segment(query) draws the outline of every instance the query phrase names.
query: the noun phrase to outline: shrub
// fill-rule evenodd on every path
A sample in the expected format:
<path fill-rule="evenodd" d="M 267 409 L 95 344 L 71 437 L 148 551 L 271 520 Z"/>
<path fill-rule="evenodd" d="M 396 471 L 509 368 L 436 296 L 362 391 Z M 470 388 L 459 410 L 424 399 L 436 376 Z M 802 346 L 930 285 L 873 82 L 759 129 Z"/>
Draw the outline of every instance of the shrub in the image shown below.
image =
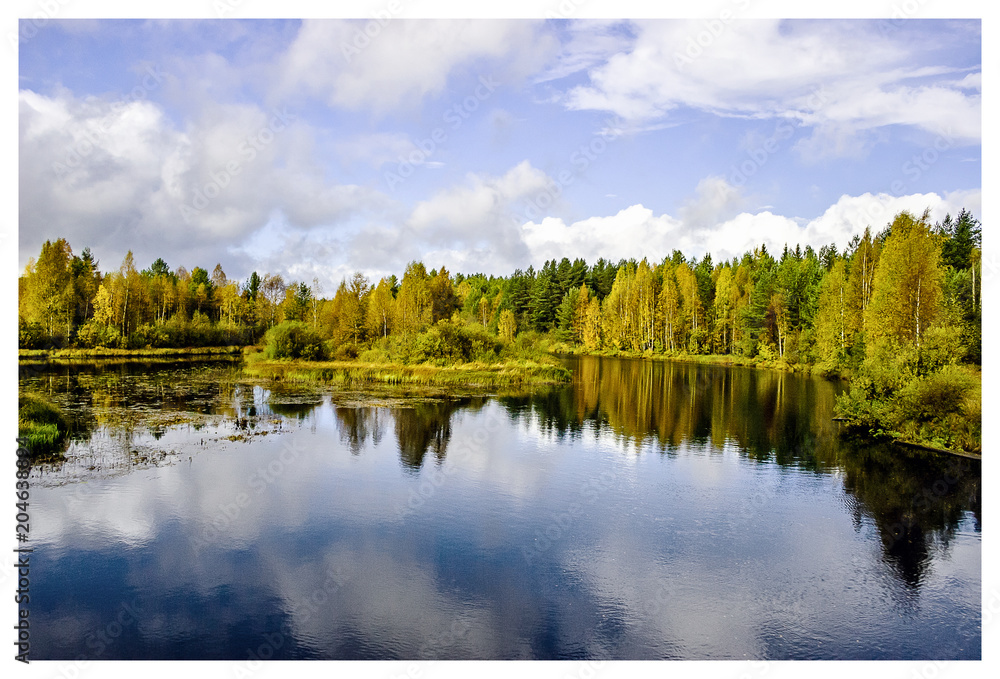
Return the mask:
<path fill-rule="evenodd" d="M 762 361 L 774 361 L 778 356 L 777 350 L 770 342 L 763 342 L 758 345 L 758 350 L 757 357 Z"/>
<path fill-rule="evenodd" d="M 389 353 L 384 349 L 377 346 L 372 347 L 360 353 L 359 358 L 360 361 L 366 363 L 391 363 L 393 360 Z"/>
<path fill-rule="evenodd" d="M 115 328 L 110 328 L 94 320 L 91 320 L 79 328 L 76 337 L 76 345 L 82 348 L 94 348 L 98 347 L 119 348 L 122 340 L 120 332 Z"/>
<path fill-rule="evenodd" d="M 891 342 L 878 346 L 873 353 L 864 360 L 857 373 L 855 383 L 868 398 L 879 399 L 890 398 L 906 385 L 916 376 L 917 356 L 913 349 L 899 347 Z"/>
<path fill-rule="evenodd" d="M 268 359 L 285 358 L 300 358 L 308 360 L 321 360 L 327 357 L 326 348 L 320 336 L 307 325 L 298 321 L 286 321 L 269 329 L 265 335 L 265 355 Z"/>
<path fill-rule="evenodd" d="M 357 346 L 351 343 L 347 343 L 337 346 L 333 351 L 333 359 L 343 361 L 353 360 L 357 358 L 359 354 L 359 351 Z"/>
<path fill-rule="evenodd" d="M 689 338 L 688 352 L 692 354 L 705 354 L 709 353 L 709 341 L 708 331 L 701 329 L 693 330 Z"/>
<path fill-rule="evenodd" d="M 967 449 L 975 449 L 981 439 L 981 380 L 967 368 L 956 365 L 947 365 L 941 370 L 913 380 L 900 390 L 894 408 L 888 413 L 890 422 L 904 436 L 908 438 L 928 440 L 947 447 L 959 446 Z"/>
<path fill-rule="evenodd" d="M 481 361 L 488 362 L 496 359 L 500 354 L 502 343 L 480 326 L 464 324 L 443 320 L 415 337 L 408 357 L 410 362 L 428 362 L 441 364 Z"/>
<path fill-rule="evenodd" d="M 18 342 L 19 348 L 26 349 L 37 349 L 44 348 L 46 336 L 44 329 L 38 322 L 28 322 L 23 319 L 19 319 L 19 325 Z"/>
<path fill-rule="evenodd" d="M 957 364 L 965 357 L 966 349 L 961 328 L 949 326 L 938 326 L 930 329 L 924 334 L 919 354 L 919 370 L 920 374 L 926 374 L 939 370 L 945 366 Z"/>

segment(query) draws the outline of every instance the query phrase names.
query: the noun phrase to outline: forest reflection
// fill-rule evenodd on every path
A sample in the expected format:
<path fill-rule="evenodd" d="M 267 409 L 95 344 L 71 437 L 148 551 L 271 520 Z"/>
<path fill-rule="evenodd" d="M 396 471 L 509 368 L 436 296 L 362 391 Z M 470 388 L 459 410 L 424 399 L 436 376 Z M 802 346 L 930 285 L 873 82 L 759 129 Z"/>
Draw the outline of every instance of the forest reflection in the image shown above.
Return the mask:
<path fill-rule="evenodd" d="M 429 451 L 437 464 L 443 463 L 452 434 L 452 419 L 458 411 L 479 412 L 490 399 L 483 397 L 466 397 L 417 402 L 411 406 L 390 408 L 333 406 L 341 439 L 355 455 L 366 449 L 369 437 L 373 445 L 379 445 L 386 430 L 391 426 L 395 434 L 401 464 L 406 471 L 419 472 Z"/>
<path fill-rule="evenodd" d="M 947 550 L 957 530 L 971 517 L 974 531 L 981 530 L 980 462 L 915 452 L 883 445 L 865 445 L 843 440 L 831 415 L 840 384 L 813 377 L 779 372 L 659 361 L 582 357 L 566 360 L 575 373 L 573 383 L 524 395 L 495 398 L 515 426 L 530 424 L 545 435 L 569 442 L 581 439 L 585 432 L 669 457 L 683 455 L 692 447 L 716 456 L 733 449 L 744 459 L 809 474 L 833 474 L 842 480 L 847 508 L 859 532 L 870 526 L 879 532 L 883 560 L 900 581 L 915 590 L 920 586 L 935 550 Z M 93 444 L 88 465 L 126 468 L 144 456 L 155 462 L 162 451 L 136 443 L 142 433 L 157 439 L 181 420 L 196 431 L 211 423 L 246 433 L 284 419 L 302 422 L 312 418 L 318 407 L 331 407 L 338 437 L 352 455 L 360 455 L 393 433 L 402 470 L 417 475 L 427 463 L 444 464 L 457 414 L 480 412 L 492 397 L 429 399 L 391 407 L 324 405 L 327 397 L 317 390 L 303 387 L 265 388 L 240 382 L 238 365 L 222 362 L 201 364 L 124 364 L 65 366 L 21 372 L 21 390 L 39 392 L 59 405 L 70 419 L 75 441 L 87 442 L 96 434 L 114 439 L 130 458 L 121 459 Z"/>
<path fill-rule="evenodd" d="M 518 398 L 499 399 L 515 421 L 535 417 L 541 430 L 562 438 L 579 436 L 587 426 L 597 434 L 648 445 L 666 455 L 676 455 L 685 446 L 693 444 L 720 455 L 728 441 L 746 458 L 817 473 L 835 473 L 842 478 L 848 504 L 858 531 L 867 520 L 879 530 L 884 561 L 907 586 L 917 588 L 929 564 L 932 544 L 937 543 L 946 551 L 963 517 L 971 513 L 976 531 L 981 529 L 980 462 L 962 458 L 910 451 L 894 446 L 845 440 L 832 418 L 834 401 L 842 386 L 824 379 L 775 371 L 644 360 L 583 357 L 567 360 L 574 373 L 574 383 L 564 389 Z"/>

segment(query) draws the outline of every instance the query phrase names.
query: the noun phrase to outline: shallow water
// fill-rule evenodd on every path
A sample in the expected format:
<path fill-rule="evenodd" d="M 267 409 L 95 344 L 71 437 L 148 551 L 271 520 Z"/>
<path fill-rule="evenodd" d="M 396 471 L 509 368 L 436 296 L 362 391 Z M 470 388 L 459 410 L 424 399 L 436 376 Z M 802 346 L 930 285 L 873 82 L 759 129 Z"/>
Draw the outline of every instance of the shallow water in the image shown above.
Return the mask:
<path fill-rule="evenodd" d="M 566 359 L 576 375 L 573 384 L 520 396 L 438 399 L 364 398 L 306 388 L 270 389 L 240 382 L 238 370 L 226 362 L 140 363 L 22 369 L 21 388 L 46 394 L 70 412 L 77 432 L 64 460 L 32 471 L 32 658 L 605 658 L 710 659 L 733 658 L 980 658 L 981 526 L 979 463 L 841 442 L 831 418 L 837 383 L 768 371 L 605 358 Z"/>

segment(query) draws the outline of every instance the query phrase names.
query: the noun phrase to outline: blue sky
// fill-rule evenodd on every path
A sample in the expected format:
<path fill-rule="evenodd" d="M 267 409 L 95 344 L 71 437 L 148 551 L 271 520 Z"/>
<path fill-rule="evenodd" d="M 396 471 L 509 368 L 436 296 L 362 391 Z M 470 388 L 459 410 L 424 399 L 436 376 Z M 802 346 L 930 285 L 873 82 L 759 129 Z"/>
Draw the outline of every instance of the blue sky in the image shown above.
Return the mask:
<path fill-rule="evenodd" d="M 412 258 L 455 271 L 505 274 L 558 256 L 662 258 L 677 247 L 689 256 L 730 258 L 762 242 L 778 250 L 785 243 L 842 245 L 867 225 L 880 229 L 900 209 L 930 210 L 935 220 L 966 207 L 981 215 L 981 23 L 977 20 L 762 20 L 741 18 L 746 0 L 730 1 L 730 20 L 412 20 L 396 16 L 380 25 L 363 20 L 51 21 L 19 46 L 19 265 L 23 268 L 47 238 L 67 237 L 76 252 L 90 245 L 107 271 L 131 248 L 141 268 L 160 255 L 173 267 L 222 266 L 230 277 L 243 279 L 254 269 L 332 286 L 355 269 L 372 277 L 401 272 Z"/>

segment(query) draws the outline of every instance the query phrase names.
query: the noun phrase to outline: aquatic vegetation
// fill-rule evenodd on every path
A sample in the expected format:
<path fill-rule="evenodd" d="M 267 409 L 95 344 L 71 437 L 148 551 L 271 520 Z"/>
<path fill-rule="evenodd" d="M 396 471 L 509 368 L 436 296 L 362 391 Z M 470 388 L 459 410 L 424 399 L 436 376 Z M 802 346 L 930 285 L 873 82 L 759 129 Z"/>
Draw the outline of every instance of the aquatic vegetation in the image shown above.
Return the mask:
<path fill-rule="evenodd" d="M 30 452 L 33 458 L 60 453 L 69 431 L 67 420 L 56 406 L 36 395 L 30 394 L 20 394 L 19 399 L 18 422 L 18 436 L 22 443 Z"/>
<path fill-rule="evenodd" d="M 463 387 L 497 388 L 568 382 L 572 373 L 561 365 L 526 360 L 491 363 L 474 362 L 443 366 L 424 364 L 407 365 L 392 363 L 371 363 L 359 361 L 282 361 L 265 359 L 248 361 L 243 371 L 249 376 L 282 381 L 316 382 L 343 387 L 362 387 L 366 385 Z"/>

